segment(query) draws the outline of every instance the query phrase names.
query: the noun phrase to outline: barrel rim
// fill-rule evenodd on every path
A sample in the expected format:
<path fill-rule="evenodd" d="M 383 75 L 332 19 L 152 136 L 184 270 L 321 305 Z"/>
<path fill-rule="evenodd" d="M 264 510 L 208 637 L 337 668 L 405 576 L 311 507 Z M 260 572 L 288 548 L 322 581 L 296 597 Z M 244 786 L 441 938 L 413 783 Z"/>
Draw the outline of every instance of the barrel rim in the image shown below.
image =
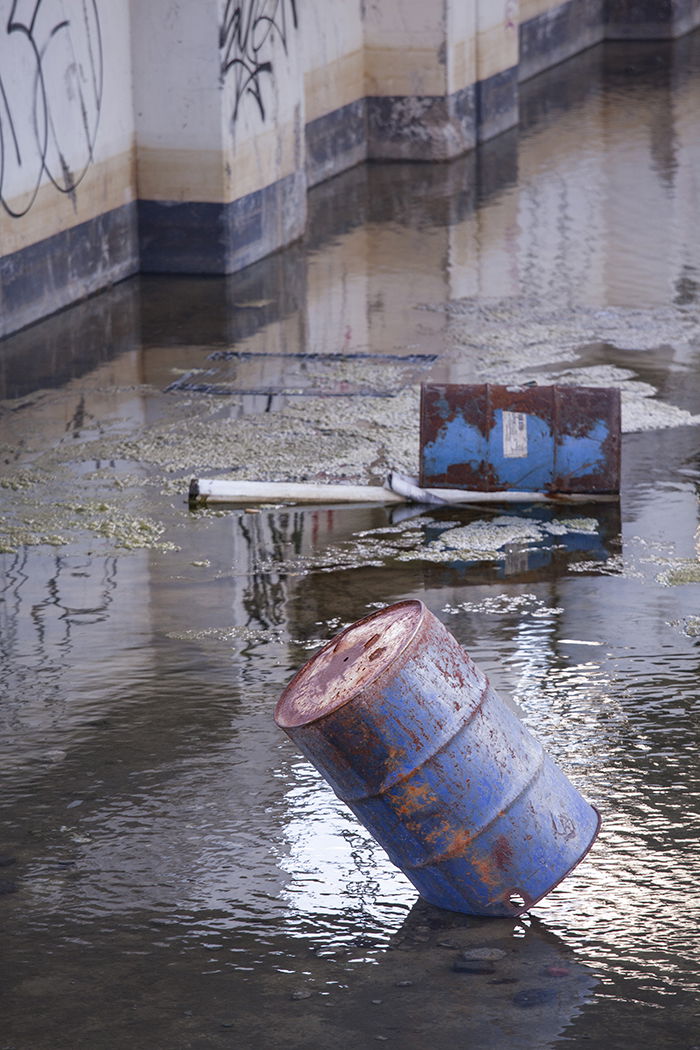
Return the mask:
<path fill-rule="evenodd" d="M 524 914 L 536 905 L 546 896 L 547 896 L 567 878 L 581 863 L 585 859 L 592 849 L 598 837 L 602 826 L 603 820 L 601 812 L 595 804 L 588 802 L 588 804 L 595 814 L 596 818 L 596 826 L 587 845 L 566 871 L 562 873 L 551 883 L 547 889 L 536 898 L 529 902 L 527 906 L 517 914 Z"/>
<path fill-rule="evenodd" d="M 293 708 L 290 698 L 315 663 L 331 650 L 335 648 L 343 637 L 375 619 L 386 616 L 388 612 L 410 606 L 416 607 L 419 613 L 413 627 L 392 655 L 391 666 L 403 654 L 410 645 L 421 627 L 429 610 L 421 599 L 411 598 L 393 603 L 373 612 L 350 624 L 323 645 L 295 674 L 284 689 L 277 702 L 274 713 L 275 724 L 284 730 L 295 729 L 313 725 L 334 714 L 348 704 L 356 697 L 359 690 L 352 690 L 338 702 L 309 717 L 297 718 L 284 718 L 286 708 Z M 363 680 L 362 687 L 363 691 L 376 681 L 386 670 L 386 666 L 381 666 Z"/>

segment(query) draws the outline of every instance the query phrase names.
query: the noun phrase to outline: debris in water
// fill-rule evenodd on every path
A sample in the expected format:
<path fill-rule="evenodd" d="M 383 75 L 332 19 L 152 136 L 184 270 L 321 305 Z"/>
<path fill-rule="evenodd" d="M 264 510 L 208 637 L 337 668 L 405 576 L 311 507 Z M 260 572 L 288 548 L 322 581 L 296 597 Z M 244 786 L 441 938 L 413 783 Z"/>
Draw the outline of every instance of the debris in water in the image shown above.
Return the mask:
<path fill-rule="evenodd" d="M 679 629 L 682 633 L 691 638 L 695 638 L 700 636 L 700 616 L 690 616 L 675 620 L 669 622 L 669 626 Z"/>
<path fill-rule="evenodd" d="M 531 593 L 517 595 L 499 594 L 489 596 L 478 602 L 462 602 L 455 605 L 444 605 L 442 612 L 450 614 L 457 614 L 463 612 L 476 612 L 482 614 L 491 614 L 500 615 L 516 612 L 520 615 L 529 614 L 543 617 L 559 615 L 563 612 L 563 608 L 547 606 L 539 597 Z"/>
<path fill-rule="evenodd" d="M 457 527 L 443 531 L 440 536 L 426 546 L 397 555 L 401 561 L 422 560 L 441 562 L 498 560 L 504 557 L 504 548 L 516 545 L 523 548 L 546 541 L 549 536 L 561 536 L 569 532 L 596 533 L 599 524 L 595 519 L 571 518 L 552 523 L 527 520 L 508 515 L 501 515 L 489 521 L 477 521 L 465 526 Z"/>
<path fill-rule="evenodd" d="M 498 948 L 480 947 L 482 948 L 474 948 L 463 950 L 461 954 L 462 959 L 468 961 L 497 961 L 505 957 L 507 954 L 505 950 Z"/>
<path fill-rule="evenodd" d="M 657 581 L 662 584 L 668 586 L 687 584 L 700 583 L 700 561 L 692 559 L 684 559 L 676 562 L 657 576 Z"/>
<path fill-rule="evenodd" d="M 575 367 L 574 361 L 587 358 L 595 344 L 605 344 L 608 360 L 614 362 L 615 350 L 624 351 L 627 362 L 630 351 L 645 353 L 669 348 L 683 362 L 700 342 L 700 316 L 697 311 L 683 306 L 636 308 L 575 305 L 565 301 L 545 301 L 527 297 L 489 298 L 475 297 L 422 307 L 447 314 L 455 361 L 469 360 L 470 374 L 458 377 L 461 382 L 521 383 L 534 380 L 539 384 L 568 383 L 592 386 L 617 386 L 622 391 L 622 433 L 700 424 L 700 416 L 655 399 L 656 389 L 638 378 L 634 371 L 611 364 Z"/>

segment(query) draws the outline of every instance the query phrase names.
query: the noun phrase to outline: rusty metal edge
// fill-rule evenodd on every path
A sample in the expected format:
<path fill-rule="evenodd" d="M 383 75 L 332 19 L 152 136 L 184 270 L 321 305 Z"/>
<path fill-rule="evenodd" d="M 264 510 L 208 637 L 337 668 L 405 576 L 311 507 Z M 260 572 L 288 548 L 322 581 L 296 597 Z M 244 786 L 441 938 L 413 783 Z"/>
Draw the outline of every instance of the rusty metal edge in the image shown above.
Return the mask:
<path fill-rule="evenodd" d="M 516 917 L 526 914 L 565 880 L 586 857 L 591 850 L 597 839 L 602 823 L 602 816 L 596 805 L 590 804 L 597 817 L 597 825 L 588 845 L 584 851 L 568 869 L 538 897 L 528 902 L 525 907 L 513 914 Z"/>
<path fill-rule="evenodd" d="M 611 432 L 610 441 L 612 450 L 611 463 L 611 472 L 614 478 L 613 487 L 589 493 L 569 493 L 565 490 L 550 488 L 544 493 L 553 500 L 565 500 L 568 495 L 590 495 L 591 499 L 600 498 L 614 499 L 619 497 L 621 478 L 621 393 L 618 387 L 591 387 L 582 385 L 575 388 L 589 392 L 612 394 L 612 400 L 614 432 Z M 425 427 L 427 408 L 426 402 L 428 389 L 456 387 L 469 387 L 475 390 L 483 390 L 486 402 L 485 422 L 489 429 L 493 426 L 492 395 L 492 388 L 508 389 L 510 384 L 495 384 L 491 383 L 473 384 L 439 383 L 423 382 L 420 389 L 419 444 L 421 451 L 419 466 L 419 485 L 424 488 L 431 488 L 436 492 L 449 486 L 432 481 L 428 482 L 424 474 L 422 451 L 425 438 Z M 552 391 L 552 420 L 554 424 L 555 415 L 558 423 L 558 403 L 557 392 L 562 389 L 572 389 L 568 384 L 547 384 L 537 388 L 543 391 Z M 482 490 L 489 493 L 508 492 L 508 486 L 491 482 Z"/>
<path fill-rule="evenodd" d="M 406 650 L 422 625 L 428 610 L 426 605 L 419 599 L 404 599 L 367 615 L 349 625 L 324 644 L 295 674 L 284 689 L 275 706 L 273 717 L 275 724 L 283 730 L 292 730 L 320 723 L 344 707 L 357 695 L 357 691 L 335 706 L 311 718 L 300 722 L 286 723 L 281 720 L 281 713 L 286 699 L 306 673 L 311 664 L 327 651 L 336 646 L 341 638 L 352 630 L 384 614 L 388 610 L 410 605 L 418 606 L 420 613 L 413 631 L 406 638 L 395 654 L 390 666 L 394 665 L 396 661 Z M 362 687 L 363 691 L 380 677 L 387 669 L 383 668 L 376 671 L 374 675 L 364 681 Z"/>

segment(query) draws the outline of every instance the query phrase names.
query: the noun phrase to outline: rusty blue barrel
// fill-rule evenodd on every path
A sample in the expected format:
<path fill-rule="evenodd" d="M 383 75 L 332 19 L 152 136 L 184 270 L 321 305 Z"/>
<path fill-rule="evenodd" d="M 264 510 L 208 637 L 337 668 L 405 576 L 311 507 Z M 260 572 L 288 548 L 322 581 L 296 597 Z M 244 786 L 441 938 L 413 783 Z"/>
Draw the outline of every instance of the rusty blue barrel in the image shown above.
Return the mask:
<path fill-rule="evenodd" d="M 515 916 L 528 910 L 573 869 L 591 847 L 601 822 L 597 810 L 586 802 L 515 713 L 497 694 L 484 674 L 438 619 L 419 600 L 407 600 L 390 606 L 351 625 L 329 642 L 299 670 L 281 695 L 275 710 L 275 723 L 289 735 L 427 901 L 442 908 L 483 916 Z"/>
<path fill-rule="evenodd" d="M 476 385 L 424 384 L 421 389 L 420 458 L 420 484 L 425 488 L 464 488 L 485 491 L 515 490 L 550 493 L 611 495 L 620 492 L 620 390 L 613 388 L 592 388 L 565 385 L 524 387 L 485 384 Z"/>

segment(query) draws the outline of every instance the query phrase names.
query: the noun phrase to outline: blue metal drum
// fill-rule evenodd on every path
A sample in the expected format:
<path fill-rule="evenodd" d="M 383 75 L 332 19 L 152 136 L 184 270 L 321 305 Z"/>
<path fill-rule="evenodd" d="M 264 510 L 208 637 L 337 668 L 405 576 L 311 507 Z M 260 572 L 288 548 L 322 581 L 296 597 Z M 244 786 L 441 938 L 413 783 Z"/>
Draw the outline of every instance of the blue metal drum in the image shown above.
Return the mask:
<path fill-rule="evenodd" d="M 618 389 L 566 386 L 518 387 L 494 385 L 424 384 L 421 389 L 420 483 L 423 488 L 464 488 L 485 491 L 519 490 L 557 494 L 617 494 L 620 488 L 620 393 Z"/>
<path fill-rule="evenodd" d="M 347 627 L 298 671 L 277 702 L 275 719 L 428 901 L 442 908 L 483 916 L 516 916 L 528 910 L 570 872 L 591 847 L 601 822 L 597 811 L 584 800 L 513 711 L 498 697 L 488 680 L 454 638 L 419 600 L 409 600 L 392 605 Z"/>

